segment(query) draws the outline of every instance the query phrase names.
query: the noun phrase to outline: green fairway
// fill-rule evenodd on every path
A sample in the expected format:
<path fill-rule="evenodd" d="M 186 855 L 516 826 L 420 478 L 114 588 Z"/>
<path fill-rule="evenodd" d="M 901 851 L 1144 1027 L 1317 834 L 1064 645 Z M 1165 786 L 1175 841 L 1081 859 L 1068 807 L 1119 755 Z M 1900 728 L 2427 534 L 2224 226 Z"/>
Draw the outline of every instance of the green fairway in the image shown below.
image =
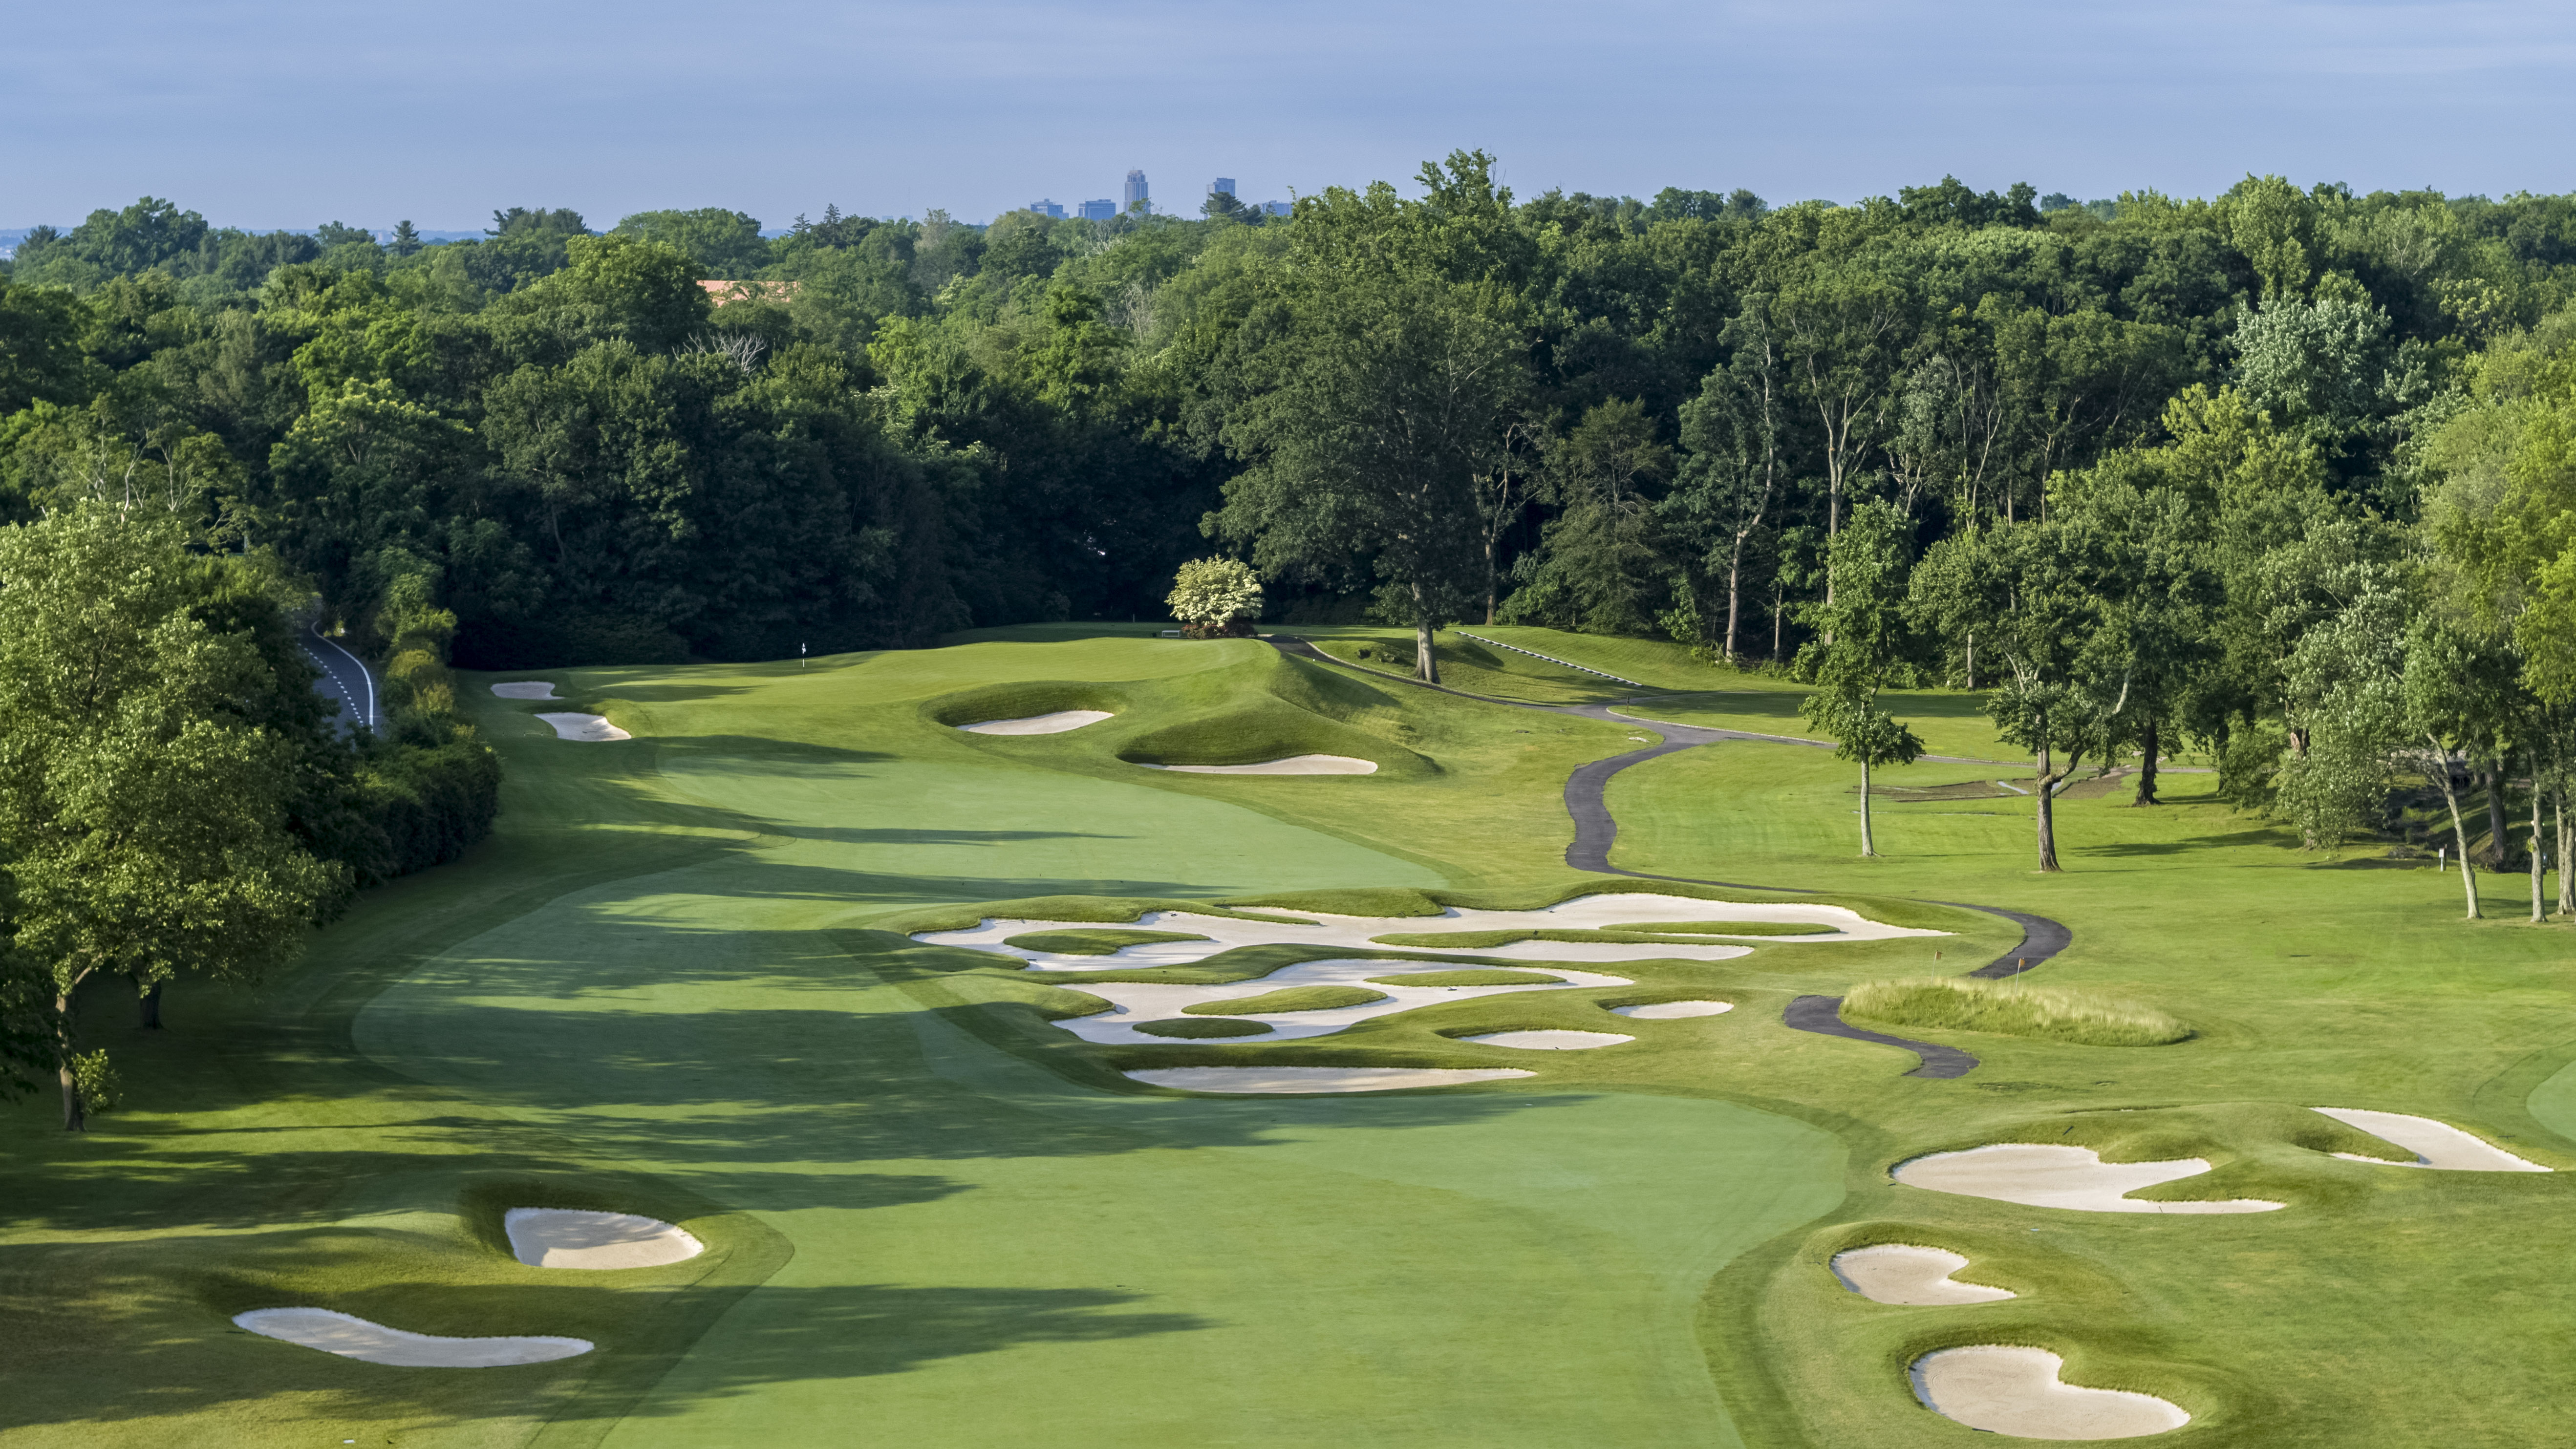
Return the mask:
<path fill-rule="evenodd" d="M 127 1001 L 99 992 L 88 1019 L 125 1064 L 131 1105 L 79 1139 L 52 1132 L 44 1102 L 11 1109 L 5 1134 L 8 1444 L 783 1444 L 1905 1446 L 1979 1442 L 1913 1403 L 1903 1366 L 1929 1347 L 2044 1343 L 2081 1383 L 2155 1391 L 2194 1413 L 2176 1445 L 2548 1444 L 2563 1433 L 2571 1176 L 2419 1172 L 2334 1159 L 2377 1142 L 2305 1109 L 2351 1106 L 2436 1116 L 2556 1169 L 2576 1169 L 2576 1032 L 2564 977 L 2576 929 L 2457 921 L 2457 880 L 2357 852 L 2315 857 L 2208 799 L 2209 775 L 2168 776 L 2165 808 L 2130 809 L 2125 791 L 2058 807 L 2065 876 L 2032 874 L 2028 798 L 1928 795 L 1879 808 L 1880 861 L 1858 860 L 1853 768 L 1812 747 L 1732 742 L 1655 759 L 1612 780 L 1618 867 L 1773 890 L 1668 889 L 1720 902 L 1824 890 L 1874 920 L 1953 935 L 1792 941 L 1723 909 L 1652 911 L 1613 931 L 1476 932 L 1462 952 L 1534 937 L 1652 949 L 1731 930 L 1742 957 L 1568 963 L 1634 984 L 1464 998 L 1301 1041 L 1089 1046 L 1044 1019 L 1087 981 L 901 935 L 991 915 L 1100 923 L 1014 939 L 1041 949 L 1102 949 L 1191 933 L 1129 924 L 1147 901 L 1418 914 L 1439 891 L 1495 908 L 1666 886 L 1568 871 L 1565 776 L 1653 731 L 1443 695 L 1233 642 L 1032 625 L 925 650 L 768 665 L 547 671 L 570 704 L 498 701 L 469 674 L 467 708 L 510 770 L 500 832 L 465 861 L 369 894 L 290 975 L 253 989 L 174 988 L 167 1032 L 131 1031 Z M 1977 967 L 2016 939 L 2008 923 L 1924 901 L 2007 906 L 2068 922 L 2076 944 L 2033 978 L 2168 1012 L 2194 1034 L 2146 1048 L 1907 1026 L 1982 1059 L 1963 1080 L 1914 1079 L 1908 1052 L 1784 1029 L 1791 998 Z M 1885 1172 L 1905 1156 L 2002 1140 L 2083 1143 L 2117 1160 L 2199 1154 L 2215 1167 L 2145 1197 L 2270 1197 L 2283 1211 L 2230 1217 L 2077 1214 L 1895 1187 Z M 520 1369 L 406 1371 L 333 1358 L 233 1329 L 231 1312 L 298 1302 L 433 1333 L 573 1333 L 595 1353 Z M 710 1252 L 673 1268 L 600 1275 L 521 1268 L 494 1246 L 503 1207 L 546 1204 L 642 1211 L 688 1225 Z M 1512 1067 L 1535 1075 L 1460 1089 L 1369 1096 L 1221 1098 L 1142 1089 L 1119 1070 L 1247 1063 Z M 1841 1290 L 1823 1260 L 1872 1240 L 1950 1246 L 2018 1299 L 1956 1308 L 1887 1308 Z M 1668 645 L 1471 628 L 1678 691 L 1717 673 Z M 1292 747 L 1372 757 L 1369 777 L 1226 777 L 1146 771 L 1135 760 Z M 1596 1051 L 1518 1051 L 1457 1038 L 1520 1028 L 1622 1032 L 1636 1041 Z M 951 724 L 1077 707 L 1113 717 L 1056 736 L 969 736 Z M 1800 732 L 1789 688 L 1688 721 Z M 533 716 L 564 707 L 605 712 L 633 741 L 569 744 Z M 1468 954 L 1458 970 L 1386 983 L 1522 985 L 1535 974 Z M 1496 657 L 1486 683 L 1589 700 L 1585 685 Z M 1725 1016 L 1637 1022 L 1605 1008 L 1691 998 L 1735 1002 Z M 1951 745 L 1992 747 L 1962 695 L 1931 693 Z M 1879 776 L 1915 788 L 1995 778 L 1993 767 L 1922 764 Z M 1106 973 L 1124 979 L 1254 981 L 1215 965 Z M 1262 972 L 1319 952 L 1259 945 L 1235 957 Z M 1431 926 L 1380 953 L 1420 960 Z"/>

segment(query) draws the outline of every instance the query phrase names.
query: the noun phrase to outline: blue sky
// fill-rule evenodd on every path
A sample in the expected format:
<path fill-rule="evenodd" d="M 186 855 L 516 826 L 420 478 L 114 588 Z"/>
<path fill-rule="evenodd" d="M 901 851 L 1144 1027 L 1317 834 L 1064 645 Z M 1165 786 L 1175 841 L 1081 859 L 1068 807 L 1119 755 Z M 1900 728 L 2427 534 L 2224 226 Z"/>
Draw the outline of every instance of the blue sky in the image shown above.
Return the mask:
<path fill-rule="evenodd" d="M 0 226 L 67 222 L 151 192 L 233 226 L 480 226 L 496 205 L 575 206 L 600 227 L 643 207 L 722 205 L 783 225 L 798 210 L 918 215 L 934 206 L 975 221 L 1034 200 L 1112 196 L 1129 166 L 1143 167 L 1166 209 L 1195 210 L 1210 176 L 1234 176 L 1247 201 L 1411 175 L 1425 158 L 1483 146 L 1524 196 L 1553 187 L 1646 196 L 1665 185 L 1844 200 L 1955 174 L 1983 190 L 2021 180 L 2086 198 L 2138 187 L 2208 195 L 2249 171 L 2457 193 L 2576 190 L 2576 6 L 2565 3 L 2067 3 L 1859 0 L 1430 4 L 1407 0 L 995 2 L 748 0 L 714 7 L 653 0 L 454 0 L 399 7 L 293 0 L 141 0 L 99 9 L 21 1 L 0 44 L 0 94 L 10 97 L 0 161 Z"/>

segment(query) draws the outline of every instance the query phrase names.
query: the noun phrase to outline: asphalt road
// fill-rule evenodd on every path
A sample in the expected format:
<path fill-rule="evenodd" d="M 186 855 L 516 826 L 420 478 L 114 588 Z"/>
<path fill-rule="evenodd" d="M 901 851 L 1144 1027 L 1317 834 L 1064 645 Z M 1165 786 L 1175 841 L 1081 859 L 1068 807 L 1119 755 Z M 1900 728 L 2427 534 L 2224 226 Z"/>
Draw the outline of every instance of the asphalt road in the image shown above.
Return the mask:
<path fill-rule="evenodd" d="M 324 673 L 316 683 L 317 692 L 342 704 L 339 721 L 344 733 L 353 732 L 357 725 L 377 726 L 378 683 L 372 671 L 357 656 L 307 625 L 299 640 L 307 654 Z"/>

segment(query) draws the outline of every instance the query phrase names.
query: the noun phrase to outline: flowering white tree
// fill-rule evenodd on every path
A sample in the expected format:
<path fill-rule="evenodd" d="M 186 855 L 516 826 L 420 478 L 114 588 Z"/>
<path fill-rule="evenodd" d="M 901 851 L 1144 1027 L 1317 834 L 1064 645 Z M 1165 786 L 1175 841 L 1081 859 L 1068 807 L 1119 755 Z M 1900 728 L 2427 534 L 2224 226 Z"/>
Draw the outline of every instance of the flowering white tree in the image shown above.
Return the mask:
<path fill-rule="evenodd" d="M 1178 570 L 1175 587 L 1166 600 L 1174 615 L 1196 638 L 1249 633 L 1249 621 L 1258 614 L 1263 604 L 1263 591 L 1253 568 L 1238 560 L 1214 557 L 1185 562 Z"/>

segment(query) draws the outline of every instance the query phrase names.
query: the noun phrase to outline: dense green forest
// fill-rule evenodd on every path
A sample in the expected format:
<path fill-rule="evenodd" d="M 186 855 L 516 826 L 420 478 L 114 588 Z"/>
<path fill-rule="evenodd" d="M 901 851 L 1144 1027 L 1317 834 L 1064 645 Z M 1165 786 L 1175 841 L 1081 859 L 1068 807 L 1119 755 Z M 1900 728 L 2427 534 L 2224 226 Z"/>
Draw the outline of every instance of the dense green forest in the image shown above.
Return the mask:
<path fill-rule="evenodd" d="M 286 817 L 354 880 L 447 856 L 488 819 L 490 762 L 446 712 L 444 668 L 762 658 L 924 642 L 962 626 L 1160 616 L 1177 565 L 1213 551 L 1259 567 L 1274 618 L 1411 626 L 1428 676 L 1435 628 L 1489 620 L 1681 639 L 1718 664 L 1790 670 L 1825 687 L 1810 716 L 1865 766 L 1911 758 L 1911 736 L 1877 706 L 1882 688 L 1943 683 L 1990 690 L 2007 736 L 2041 753 L 2043 778 L 2136 755 L 2207 749 L 2239 800 L 2279 812 L 2319 845 L 2389 825 L 2418 775 L 2491 865 L 2528 861 L 2564 791 L 2576 657 L 2576 197 L 2369 193 L 2252 175 L 2216 199 L 1976 192 L 1952 179 L 1851 205 L 1668 189 L 1651 200 L 1502 190 L 1483 153 L 1458 153 L 1398 188 L 1330 189 L 1273 218 L 1213 200 L 1202 218 L 879 220 L 827 209 L 778 236 L 724 209 L 642 212 L 599 232 L 567 209 L 505 209 L 482 240 L 434 245 L 333 223 L 309 235 L 228 231 L 157 198 L 26 237 L 0 283 L 0 522 L 65 521 L 87 505 L 171 521 L 199 555 L 234 559 L 389 668 L 396 718 L 349 773 L 386 845 L 325 845 L 319 807 Z"/>

